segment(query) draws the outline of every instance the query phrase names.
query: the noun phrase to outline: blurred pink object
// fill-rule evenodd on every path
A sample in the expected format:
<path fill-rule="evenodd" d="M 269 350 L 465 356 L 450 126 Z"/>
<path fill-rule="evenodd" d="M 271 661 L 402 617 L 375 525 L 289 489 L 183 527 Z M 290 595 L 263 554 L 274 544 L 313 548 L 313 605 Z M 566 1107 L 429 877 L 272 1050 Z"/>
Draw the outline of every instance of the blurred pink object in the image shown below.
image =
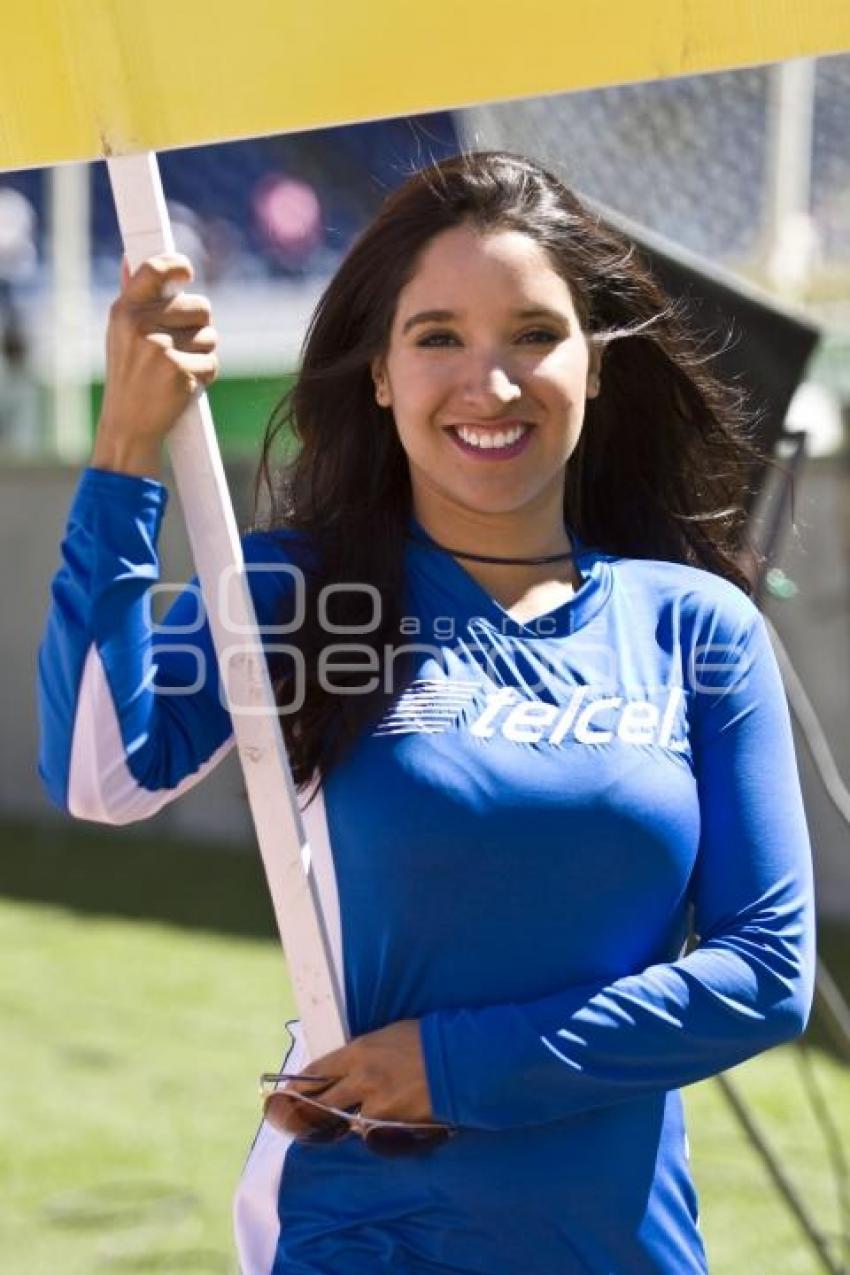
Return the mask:
<path fill-rule="evenodd" d="M 303 263 L 320 243 L 323 235 L 321 208 L 318 197 L 312 186 L 299 179 L 269 174 L 258 183 L 252 195 L 254 212 L 265 240 L 278 258 L 287 265 L 297 266 Z"/>

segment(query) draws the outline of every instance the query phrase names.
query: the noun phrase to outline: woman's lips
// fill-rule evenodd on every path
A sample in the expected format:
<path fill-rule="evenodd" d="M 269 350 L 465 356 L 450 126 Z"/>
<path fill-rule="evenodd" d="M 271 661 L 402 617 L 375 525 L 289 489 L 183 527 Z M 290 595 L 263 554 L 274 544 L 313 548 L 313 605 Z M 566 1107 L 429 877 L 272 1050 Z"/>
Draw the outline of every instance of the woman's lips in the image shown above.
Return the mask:
<path fill-rule="evenodd" d="M 513 443 L 500 447 L 481 447 L 467 442 L 458 434 L 456 426 L 449 426 L 446 431 L 448 435 L 463 454 L 482 460 L 509 460 L 524 451 L 532 435 L 534 427 L 529 422 L 501 422 L 498 428 L 491 427 L 486 430 L 476 426 L 468 426 L 470 430 L 474 430 L 479 436 L 483 434 L 496 435 L 507 432 L 520 423 L 526 427 L 524 433 Z"/>

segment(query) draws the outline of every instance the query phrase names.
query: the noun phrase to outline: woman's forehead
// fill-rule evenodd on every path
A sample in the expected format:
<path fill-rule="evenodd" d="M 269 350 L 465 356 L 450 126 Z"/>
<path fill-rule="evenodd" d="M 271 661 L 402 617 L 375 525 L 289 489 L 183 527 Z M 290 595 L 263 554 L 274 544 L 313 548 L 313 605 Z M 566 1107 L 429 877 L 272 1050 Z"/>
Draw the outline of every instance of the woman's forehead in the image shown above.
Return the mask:
<path fill-rule="evenodd" d="M 465 224 L 437 234 L 423 249 L 413 273 L 399 296 L 398 317 L 404 322 L 410 307 L 456 311 L 483 297 L 490 304 L 528 308 L 536 306 L 572 310 L 572 301 L 568 285 L 554 268 L 546 251 L 535 239 L 521 231 L 509 229 L 480 232 Z"/>

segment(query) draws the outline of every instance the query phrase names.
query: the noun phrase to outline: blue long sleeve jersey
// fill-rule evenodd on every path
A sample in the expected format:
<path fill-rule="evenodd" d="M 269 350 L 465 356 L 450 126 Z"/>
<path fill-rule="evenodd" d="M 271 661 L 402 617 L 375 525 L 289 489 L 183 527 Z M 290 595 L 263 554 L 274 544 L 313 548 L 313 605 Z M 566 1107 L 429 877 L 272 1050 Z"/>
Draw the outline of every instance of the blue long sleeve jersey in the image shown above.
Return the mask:
<path fill-rule="evenodd" d="M 243 1269 L 252 1275 L 477 1273 L 481 1275 L 676 1275 L 707 1270 L 679 1089 L 798 1035 L 806 1025 L 813 994 L 814 924 L 810 849 L 785 694 L 763 619 L 751 600 L 728 580 L 692 566 L 600 553 L 571 532 L 581 582 L 571 599 L 530 623 L 518 623 L 451 556 L 434 548 L 414 518 L 405 545 L 405 626 L 416 674 L 316 793 L 303 814 L 353 1036 L 401 1019 L 418 1018 L 434 1115 L 461 1127 L 454 1140 L 422 1157 L 387 1161 L 353 1137 L 323 1148 L 298 1144 L 263 1125 L 237 1191 L 236 1224 Z M 40 772 L 53 802 L 78 817 L 118 824 L 146 817 L 204 777 L 232 745 L 232 719 L 225 707 L 197 581 L 187 584 L 153 632 L 145 598 L 158 575 L 157 538 L 168 492 L 161 482 L 88 468 L 72 505 L 39 659 Z M 304 538 L 292 530 L 244 537 L 250 585 L 264 642 L 297 648 L 298 572 Z M 690 919 L 699 943 L 685 955 Z"/>

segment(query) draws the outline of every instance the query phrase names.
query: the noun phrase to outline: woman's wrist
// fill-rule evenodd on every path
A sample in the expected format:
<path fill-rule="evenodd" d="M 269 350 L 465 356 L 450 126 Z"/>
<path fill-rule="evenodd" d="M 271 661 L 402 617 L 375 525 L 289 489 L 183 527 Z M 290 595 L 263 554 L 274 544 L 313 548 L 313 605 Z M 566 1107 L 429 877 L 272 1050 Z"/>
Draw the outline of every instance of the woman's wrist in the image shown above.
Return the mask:
<path fill-rule="evenodd" d="M 160 443 L 121 435 L 102 422 L 98 427 L 90 463 L 91 467 L 119 472 L 138 477 L 148 477 L 161 480 L 162 450 Z"/>

